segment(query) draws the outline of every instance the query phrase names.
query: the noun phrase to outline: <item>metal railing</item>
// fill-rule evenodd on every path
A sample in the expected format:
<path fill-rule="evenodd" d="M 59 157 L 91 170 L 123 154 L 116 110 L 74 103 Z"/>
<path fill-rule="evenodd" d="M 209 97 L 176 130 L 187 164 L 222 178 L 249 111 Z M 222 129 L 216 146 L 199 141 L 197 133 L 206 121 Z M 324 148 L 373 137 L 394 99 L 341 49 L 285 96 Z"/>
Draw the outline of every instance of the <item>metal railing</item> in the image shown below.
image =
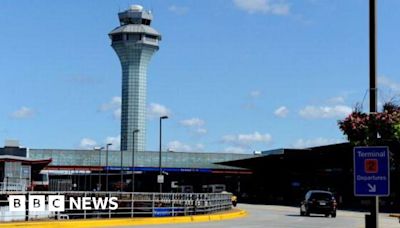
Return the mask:
<path fill-rule="evenodd" d="M 62 219 L 78 219 L 101 218 L 134 217 L 153 217 L 180 216 L 213 213 L 219 211 L 230 210 L 232 207 L 231 194 L 227 193 L 141 193 L 119 192 L 79 192 L 75 191 L 55 192 L 36 192 L 34 191 L 30 192 L 0 191 L 0 221 L 37 220 L 53 219 L 57 220 Z M 29 208 L 25 208 L 25 211 L 17 212 L 10 212 L 8 198 L 11 195 L 24 195 L 28 202 L 30 195 L 45 195 L 46 203 L 44 212 L 35 212 L 29 211 Z M 77 201 L 82 200 L 82 197 L 90 197 L 90 199 L 110 199 L 112 196 L 117 198 L 118 209 L 110 210 L 109 205 L 105 208 L 95 208 L 93 202 L 90 203 L 91 208 L 87 209 L 76 209 L 70 201 Z M 66 209 L 62 212 L 56 212 L 48 211 L 48 195 L 65 195 L 65 200 L 64 205 Z"/>

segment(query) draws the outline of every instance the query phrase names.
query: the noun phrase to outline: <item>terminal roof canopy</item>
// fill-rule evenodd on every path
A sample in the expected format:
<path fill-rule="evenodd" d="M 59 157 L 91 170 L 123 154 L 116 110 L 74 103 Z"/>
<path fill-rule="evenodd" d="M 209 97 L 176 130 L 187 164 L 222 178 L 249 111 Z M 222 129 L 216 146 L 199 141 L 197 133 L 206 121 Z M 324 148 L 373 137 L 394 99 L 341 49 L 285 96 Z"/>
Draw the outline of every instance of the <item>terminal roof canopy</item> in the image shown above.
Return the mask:
<path fill-rule="evenodd" d="M 260 171 L 274 171 L 283 169 L 287 169 L 300 171 L 323 170 L 339 170 L 351 168 L 353 164 L 352 146 L 348 143 L 339 144 L 303 149 L 282 149 L 262 152 L 262 155 L 255 157 L 229 161 L 219 163 L 219 164 L 228 165 Z"/>
<path fill-rule="evenodd" d="M 53 161 L 52 160 L 51 158 L 43 159 L 35 159 L 17 156 L 9 155 L 0 155 L 0 163 L 7 162 L 21 162 L 21 164 L 26 165 L 30 165 L 32 168 L 32 170 L 41 170 Z"/>

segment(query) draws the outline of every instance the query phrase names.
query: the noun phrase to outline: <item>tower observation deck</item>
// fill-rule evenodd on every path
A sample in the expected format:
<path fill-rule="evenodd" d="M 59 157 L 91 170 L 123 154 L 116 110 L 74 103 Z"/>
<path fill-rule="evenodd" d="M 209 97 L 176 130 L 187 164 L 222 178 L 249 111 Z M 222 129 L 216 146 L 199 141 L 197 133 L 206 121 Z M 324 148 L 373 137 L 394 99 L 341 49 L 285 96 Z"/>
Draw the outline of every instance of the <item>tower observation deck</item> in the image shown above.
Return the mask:
<path fill-rule="evenodd" d="M 153 17 L 150 11 L 144 10 L 142 6 L 134 5 L 125 11 L 118 13 L 120 25 L 108 34 L 112 42 L 111 45 L 119 57 L 122 69 L 122 96 L 121 119 L 121 151 L 144 151 L 146 143 L 146 104 L 147 82 L 147 66 L 152 56 L 159 48 L 159 42 L 162 36 L 156 30 L 150 27 Z M 137 129 L 140 132 L 134 133 Z"/>

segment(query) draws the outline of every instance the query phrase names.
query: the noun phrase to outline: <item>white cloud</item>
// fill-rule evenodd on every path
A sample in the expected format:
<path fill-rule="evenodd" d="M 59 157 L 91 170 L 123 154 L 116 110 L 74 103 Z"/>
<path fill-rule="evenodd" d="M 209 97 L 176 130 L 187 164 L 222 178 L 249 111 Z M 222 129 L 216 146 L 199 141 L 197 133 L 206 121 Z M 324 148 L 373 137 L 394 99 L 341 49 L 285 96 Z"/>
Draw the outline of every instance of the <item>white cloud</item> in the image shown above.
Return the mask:
<path fill-rule="evenodd" d="M 121 138 L 120 135 L 116 135 L 118 136 L 107 136 L 105 140 L 103 140 L 103 144 L 98 144 L 96 140 L 86 137 L 81 139 L 79 144 L 79 148 L 82 149 L 86 149 L 91 150 L 95 148 L 96 147 L 100 147 L 100 146 L 104 147 L 105 150 L 106 144 L 111 143 L 112 145 L 108 148 L 111 150 L 119 150 L 120 148 L 120 142 Z"/>
<path fill-rule="evenodd" d="M 121 97 L 117 96 L 115 96 L 108 102 L 103 104 L 99 107 L 99 111 L 104 112 L 112 111 L 111 112 L 112 114 L 115 119 L 120 119 L 121 117 L 121 107 L 122 101 Z M 164 106 L 160 104 L 155 103 L 151 103 L 148 107 L 148 117 L 153 118 L 154 118 L 167 115 L 168 117 L 171 113 L 169 109 L 168 109 Z"/>
<path fill-rule="evenodd" d="M 116 136 L 110 136 L 106 137 L 105 142 L 103 143 L 107 144 L 109 143 L 113 144 L 109 147 L 109 149 L 114 150 L 119 150 L 120 148 L 120 143 L 121 139 L 120 135 Z"/>
<path fill-rule="evenodd" d="M 328 139 L 320 137 L 319 138 L 309 139 L 308 140 L 304 139 L 298 139 L 292 146 L 293 148 L 297 148 L 299 149 L 312 147 L 326 145 L 340 143 L 344 142 L 344 140 L 336 139 Z"/>
<path fill-rule="evenodd" d="M 17 110 L 12 113 L 11 112 L 11 117 L 15 118 L 16 119 L 24 119 L 29 118 L 34 116 L 34 114 L 35 114 L 33 109 L 23 106 L 22 108 L 21 106 L 21 108 Z"/>
<path fill-rule="evenodd" d="M 101 110 L 99 111 L 107 111 L 116 109 L 121 107 L 122 101 L 121 97 L 117 96 L 114 96 L 110 101 L 101 105 L 99 109 Z"/>
<path fill-rule="evenodd" d="M 252 134 L 239 134 L 237 137 L 238 141 L 243 143 L 245 144 L 258 142 L 263 143 L 269 143 L 272 139 L 271 135 L 267 134 L 261 134 L 258 132 L 256 132 Z"/>
<path fill-rule="evenodd" d="M 189 9 L 188 7 L 179 6 L 173 5 L 172 5 L 168 7 L 168 10 L 174 13 L 179 15 L 183 15 L 187 13 L 188 13 Z"/>
<path fill-rule="evenodd" d="M 195 145 L 196 150 L 199 151 L 203 151 L 205 147 L 203 144 L 199 143 Z"/>
<path fill-rule="evenodd" d="M 195 131 L 196 133 L 201 134 L 207 134 L 208 130 L 204 128 L 197 128 Z"/>
<path fill-rule="evenodd" d="M 192 150 L 191 146 L 190 146 L 179 141 L 175 140 L 176 141 L 172 141 L 168 143 L 168 149 L 173 151 L 176 152 L 187 152 L 192 151 Z"/>
<path fill-rule="evenodd" d="M 337 97 L 333 97 L 329 99 L 328 98 L 328 103 L 333 104 L 344 104 L 345 102 L 345 98 L 342 96 L 335 96 Z"/>
<path fill-rule="evenodd" d="M 226 143 L 233 142 L 235 142 L 237 138 L 237 136 L 233 135 L 226 135 L 222 137 L 222 141 Z"/>
<path fill-rule="evenodd" d="M 281 3 L 273 4 L 271 6 L 271 12 L 276 15 L 288 15 L 290 12 L 290 5 L 286 3 L 282 2 Z"/>
<path fill-rule="evenodd" d="M 155 103 L 151 103 L 148 107 L 148 117 L 153 118 L 157 118 L 163 116 L 170 116 L 171 112 L 169 109 L 164 106 L 160 104 Z"/>
<path fill-rule="evenodd" d="M 250 92 L 250 96 L 253 98 L 257 98 L 261 96 L 261 92 L 257 90 L 252 91 Z"/>
<path fill-rule="evenodd" d="M 380 76 L 379 78 L 378 76 L 378 81 L 379 85 L 383 86 L 384 87 L 388 88 L 394 91 L 395 92 L 400 92 L 400 83 L 396 82 L 389 78 L 385 76 Z"/>
<path fill-rule="evenodd" d="M 222 142 L 232 144 L 234 145 L 249 146 L 254 143 L 258 143 L 269 144 L 272 140 L 272 136 L 269 134 L 262 134 L 258 132 L 254 132 L 254 133 L 247 134 L 227 135 L 223 136 L 222 138 Z"/>
<path fill-rule="evenodd" d="M 283 106 L 282 106 L 278 108 L 274 111 L 275 116 L 282 118 L 286 117 L 288 115 L 289 111 L 287 107 Z"/>
<path fill-rule="evenodd" d="M 205 125 L 205 121 L 199 118 L 190 118 L 192 119 L 188 119 L 180 121 L 180 124 L 185 127 L 186 127 L 191 131 L 198 134 L 202 135 L 207 133 L 207 129 L 203 127 Z"/>
<path fill-rule="evenodd" d="M 122 101 L 121 97 L 117 96 L 114 96 L 109 102 L 102 104 L 99 108 L 100 111 L 102 112 L 106 112 L 111 111 L 115 119 L 120 119 L 121 117 L 121 107 Z"/>
<path fill-rule="evenodd" d="M 251 14 L 256 13 L 272 14 L 277 15 L 288 15 L 290 12 L 290 5 L 284 0 L 233 0 L 234 4 L 240 9 L 245 11 Z"/>
<path fill-rule="evenodd" d="M 79 147 L 81 149 L 93 149 L 97 144 L 98 143 L 94 140 L 89 138 L 82 138 L 80 142 Z"/>
<path fill-rule="evenodd" d="M 231 147 L 224 148 L 226 149 L 224 151 L 227 153 L 245 153 L 249 151 L 241 147 L 237 147 L 233 146 Z"/>
<path fill-rule="evenodd" d="M 114 110 L 113 113 L 113 117 L 116 119 L 121 119 L 121 108 L 118 108 Z"/>
<path fill-rule="evenodd" d="M 256 101 L 262 94 L 262 92 L 258 90 L 253 90 L 249 92 L 248 97 L 250 99 L 247 99 L 246 103 L 243 104 L 242 107 L 247 110 L 251 110 L 258 109 L 256 102 Z"/>
<path fill-rule="evenodd" d="M 183 126 L 190 127 L 199 127 L 204 126 L 205 122 L 204 120 L 197 118 L 190 118 L 192 119 L 188 119 L 180 121 L 180 122 Z"/>
<path fill-rule="evenodd" d="M 168 148 L 170 151 L 177 152 L 199 152 L 203 151 L 204 147 L 204 145 L 202 144 L 197 144 L 193 146 L 191 146 L 182 142 L 178 141 L 179 140 L 175 140 L 168 143 Z"/>
<path fill-rule="evenodd" d="M 333 106 L 318 106 L 320 107 L 314 106 L 307 106 L 298 112 L 303 118 L 315 119 L 318 118 L 340 118 L 344 117 L 348 115 L 352 112 L 352 108 L 348 106 L 342 105 L 337 105 Z"/>

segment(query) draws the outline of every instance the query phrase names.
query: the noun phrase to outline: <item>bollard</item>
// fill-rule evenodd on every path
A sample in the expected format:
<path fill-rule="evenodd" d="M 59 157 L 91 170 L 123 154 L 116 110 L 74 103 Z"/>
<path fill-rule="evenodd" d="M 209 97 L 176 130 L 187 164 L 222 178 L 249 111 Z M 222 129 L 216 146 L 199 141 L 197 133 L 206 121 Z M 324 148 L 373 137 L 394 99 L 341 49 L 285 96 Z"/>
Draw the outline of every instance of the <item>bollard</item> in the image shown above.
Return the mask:
<path fill-rule="evenodd" d="M 365 216 L 365 228 L 377 228 L 376 223 L 375 225 L 375 220 L 373 216 L 373 215 L 368 214 L 366 215 Z"/>

